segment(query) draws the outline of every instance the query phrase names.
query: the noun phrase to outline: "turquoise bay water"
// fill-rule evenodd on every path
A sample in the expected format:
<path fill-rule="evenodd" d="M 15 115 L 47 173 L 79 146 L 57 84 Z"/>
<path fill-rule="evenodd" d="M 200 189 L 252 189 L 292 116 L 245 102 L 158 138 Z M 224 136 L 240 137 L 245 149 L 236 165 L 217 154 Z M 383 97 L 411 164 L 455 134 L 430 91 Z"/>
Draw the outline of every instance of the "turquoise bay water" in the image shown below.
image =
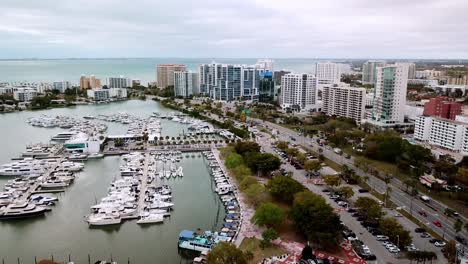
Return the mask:
<path fill-rule="evenodd" d="M 213 61 L 222 63 L 245 64 L 254 64 L 257 60 L 253 58 L 241 59 L 226 59 L 220 58 L 216 59 L 208 58 L 143 58 L 141 59 L 73 59 L 51 60 L 0 60 L 0 82 L 5 81 L 44 81 L 48 82 L 65 80 L 77 84 L 81 74 L 93 74 L 98 78 L 104 79 L 108 77 L 123 75 L 133 79 L 141 79 L 145 84 L 155 80 L 156 71 L 155 68 L 157 64 L 170 63 L 185 64 L 190 70 L 197 70 L 198 65 L 204 63 L 209 63 Z M 275 70 L 286 69 L 291 71 L 304 72 L 310 72 L 314 71 L 317 60 L 313 59 L 274 59 L 275 63 Z M 331 61 L 344 62 L 343 60 L 333 60 Z"/>

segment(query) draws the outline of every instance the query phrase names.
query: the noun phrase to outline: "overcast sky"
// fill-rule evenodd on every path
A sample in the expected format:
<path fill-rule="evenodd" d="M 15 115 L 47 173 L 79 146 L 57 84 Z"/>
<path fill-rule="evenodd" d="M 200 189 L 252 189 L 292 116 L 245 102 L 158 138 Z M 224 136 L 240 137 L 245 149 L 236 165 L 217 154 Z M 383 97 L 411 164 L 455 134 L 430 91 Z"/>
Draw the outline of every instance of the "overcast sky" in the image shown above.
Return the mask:
<path fill-rule="evenodd" d="M 468 58 L 468 0 L 195 0 L 131 0 L 127 1 L 109 0 L 0 0 L 0 58 L 9 58 L 130 57 L 200 57 L 209 58 L 222 57 L 321 58 Z"/>

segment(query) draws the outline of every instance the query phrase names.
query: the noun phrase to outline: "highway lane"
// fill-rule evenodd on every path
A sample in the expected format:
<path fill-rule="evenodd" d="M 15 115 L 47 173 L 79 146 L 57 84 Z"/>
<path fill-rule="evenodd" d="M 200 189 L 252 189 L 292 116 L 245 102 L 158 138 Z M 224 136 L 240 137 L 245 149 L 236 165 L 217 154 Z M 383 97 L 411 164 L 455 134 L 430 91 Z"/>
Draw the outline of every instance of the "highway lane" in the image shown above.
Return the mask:
<path fill-rule="evenodd" d="M 446 217 L 442 212 L 446 209 L 436 211 L 420 200 L 417 197 L 412 199 L 410 195 L 406 194 L 402 189 L 404 188 L 403 184 L 397 179 L 393 178 L 389 184 L 393 191 L 390 194 L 390 200 L 400 207 L 409 212 L 412 205 L 412 215 L 417 219 L 427 225 L 441 236 L 447 239 L 454 239 L 456 233 L 453 227 L 454 220 Z M 295 144 L 296 143 L 311 149 L 319 154 L 319 149 L 322 149 L 322 155 L 331 160 L 341 165 L 346 165 L 355 170 L 357 174 L 362 176 L 367 175 L 369 178 L 368 184 L 377 191 L 381 193 L 385 193 L 386 185 L 384 181 L 370 174 L 368 174 L 357 168 L 354 164 L 352 159 L 347 159 L 342 156 L 337 154 L 330 149 L 318 145 L 315 139 L 308 138 L 301 136 L 296 132 L 273 123 L 268 122 L 264 122 L 260 120 L 254 120 L 261 125 L 268 126 L 269 130 L 273 128 L 279 131 L 279 136 L 281 140 L 292 142 L 291 137 L 296 138 Z M 421 211 L 423 209 L 429 216 L 424 217 L 415 212 Z M 441 204 L 431 199 L 431 206 L 436 203 L 435 209 L 439 208 L 442 209 L 437 205 Z M 438 227 L 433 224 L 434 221 L 438 221 L 442 223 L 442 227 Z M 461 235 L 466 236 L 466 232 L 462 230 Z"/>

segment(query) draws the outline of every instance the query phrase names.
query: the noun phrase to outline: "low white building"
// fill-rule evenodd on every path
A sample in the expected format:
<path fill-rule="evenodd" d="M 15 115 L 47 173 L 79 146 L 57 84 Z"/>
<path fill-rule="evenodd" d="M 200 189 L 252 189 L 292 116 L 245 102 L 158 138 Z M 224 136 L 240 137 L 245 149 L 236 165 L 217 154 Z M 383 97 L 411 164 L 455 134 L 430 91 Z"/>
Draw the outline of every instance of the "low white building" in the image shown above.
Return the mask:
<path fill-rule="evenodd" d="M 427 87 L 435 87 L 439 85 L 438 80 L 422 79 L 408 79 L 408 84 L 421 84 Z"/>
<path fill-rule="evenodd" d="M 424 109 L 424 107 L 422 106 L 416 105 L 412 105 L 406 104 L 405 106 L 404 113 L 405 117 L 407 117 L 409 121 L 414 121 L 419 117 L 417 116 L 423 115 Z"/>
<path fill-rule="evenodd" d="M 64 143 L 64 147 L 65 151 L 70 152 L 75 152 L 86 153 L 90 154 L 93 153 L 97 153 L 100 151 L 100 147 L 101 145 L 100 141 L 96 139 L 90 138 L 87 134 L 80 132 Z"/>
<path fill-rule="evenodd" d="M 35 89 L 29 88 L 17 88 L 16 91 L 13 92 L 13 95 L 14 99 L 20 102 L 28 102 L 32 100 L 33 98 L 37 96 L 37 92 Z"/>
<path fill-rule="evenodd" d="M 109 93 L 109 89 L 89 89 L 91 90 L 87 90 L 87 94 L 88 98 L 92 98 L 95 101 L 105 101 L 109 99 L 110 97 Z"/>
<path fill-rule="evenodd" d="M 127 89 L 125 88 L 110 88 L 109 91 L 109 97 L 114 98 L 127 98 Z"/>
<path fill-rule="evenodd" d="M 426 116 L 420 116 L 416 117 L 415 123 L 414 138 L 419 141 L 425 142 L 432 145 L 455 152 L 460 152 L 464 155 L 468 155 L 468 123 L 446 119 L 438 117 Z"/>

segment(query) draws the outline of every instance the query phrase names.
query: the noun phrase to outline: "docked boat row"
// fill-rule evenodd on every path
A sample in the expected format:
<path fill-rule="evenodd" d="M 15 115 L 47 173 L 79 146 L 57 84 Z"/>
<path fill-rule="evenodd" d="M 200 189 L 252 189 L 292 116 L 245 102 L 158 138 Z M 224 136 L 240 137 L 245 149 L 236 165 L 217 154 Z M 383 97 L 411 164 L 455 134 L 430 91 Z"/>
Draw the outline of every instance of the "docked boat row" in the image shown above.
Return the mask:
<path fill-rule="evenodd" d="M 121 224 L 123 220 L 130 219 L 134 219 L 139 217 L 138 212 L 138 202 L 140 195 L 141 182 L 143 174 L 143 169 L 145 157 L 142 153 L 131 153 L 122 156 L 120 168 L 120 176 L 112 182 L 108 190 L 107 196 L 101 199 L 99 203 L 97 203 L 91 207 L 91 213 L 84 218 L 91 226 L 99 226 Z"/>
<path fill-rule="evenodd" d="M 108 122 L 114 122 L 124 124 L 131 124 L 137 122 L 143 121 L 143 118 L 138 117 L 134 115 L 129 114 L 125 112 L 119 112 L 115 114 L 106 115 L 108 114 L 101 114 L 96 117 L 91 117 L 92 119 L 96 119 Z"/>
<path fill-rule="evenodd" d="M 41 116 L 29 118 L 27 121 L 30 125 L 40 127 L 50 128 L 55 127 L 59 127 L 65 129 L 67 129 L 71 132 L 81 132 L 85 133 L 89 135 L 94 135 L 99 134 L 107 130 L 107 126 L 104 124 L 94 122 L 90 120 L 82 119 L 66 116 L 55 116 L 41 115 Z M 67 139 L 66 135 L 58 135 L 58 136 L 51 138 L 55 141 L 64 141 L 70 139 L 69 136 Z"/>
<path fill-rule="evenodd" d="M 200 252 L 209 251 L 219 242 L 231 242 L 236 238 L 238 233 L 239 233 L 242 221 L 242 216 L 235 186 L 231 184 L 229 178 L 224 173 L 217 161 L 214 155 L 210 150 L 202 153 L 210 163 L 211 173 L 213 181 L 216 186 L 216 191 L 224 205 L 226 213 L 222 227 L 220 231 L 213 232 L 209 231 L 202 232 L 201 230 L 194 231 L 184 230 L 179 234 L 179 238 L 178 247 L 181 248 Z"/>
<path fill-rule="evenodd" d="M 145 192 L 144 206 L 142 212 L 140 212 L 140 218 L 137 222 L 137 224 L 149 224 L 160 223 L 164 222 L 164 217 L 170 216 L 170 212 L 173 208 L 174 204 L 172 202 L 172 189 L 167 185 L 157 186 L 149 186 Z"/>
<path fill-rule="evenodd" d="M 15 175 L 20 177 L 10 180 L 4 185 L 4 191 L 0 193 L 0 220 L 11 219 L 25 218 L 44 215 L 45 212 L 51 210 L 51 206 L 59 199 L 50 193 L 65 191 L 63 190 L 72 184 L 75 178 L 75 173 L 83 169 L 83 164 L 77 163 L 64 159 L 44 159 L 38 160 L 30 158 L 26 158 L 23 160 L 15 162 L 15 164 L 28 164 L 32 167 L 41 168 L 38 175 L 29 174 Z"/>
<path fill-rule="evenodd" d="M 23 157 L 35 157 L 37 158 L 42 157 L 53 156 L 55 155 L 62 149 L 60 145 L 53 144 L 49 144 L 38 143 L 36 144 L 26 145 L 26 150 L 20 155 Z"/>
<path fill-rule="evenodd" d="M 159 151 L 151 153 L 152 161 L 149 168 L 148 180 L 151 182 L 154 176 L 160 178 L 161 180 L 166 179 L 175 178 L 184 176 L 183 167 L 176 165 L 182 158 L 182 152 L 178 151 Z"/>

